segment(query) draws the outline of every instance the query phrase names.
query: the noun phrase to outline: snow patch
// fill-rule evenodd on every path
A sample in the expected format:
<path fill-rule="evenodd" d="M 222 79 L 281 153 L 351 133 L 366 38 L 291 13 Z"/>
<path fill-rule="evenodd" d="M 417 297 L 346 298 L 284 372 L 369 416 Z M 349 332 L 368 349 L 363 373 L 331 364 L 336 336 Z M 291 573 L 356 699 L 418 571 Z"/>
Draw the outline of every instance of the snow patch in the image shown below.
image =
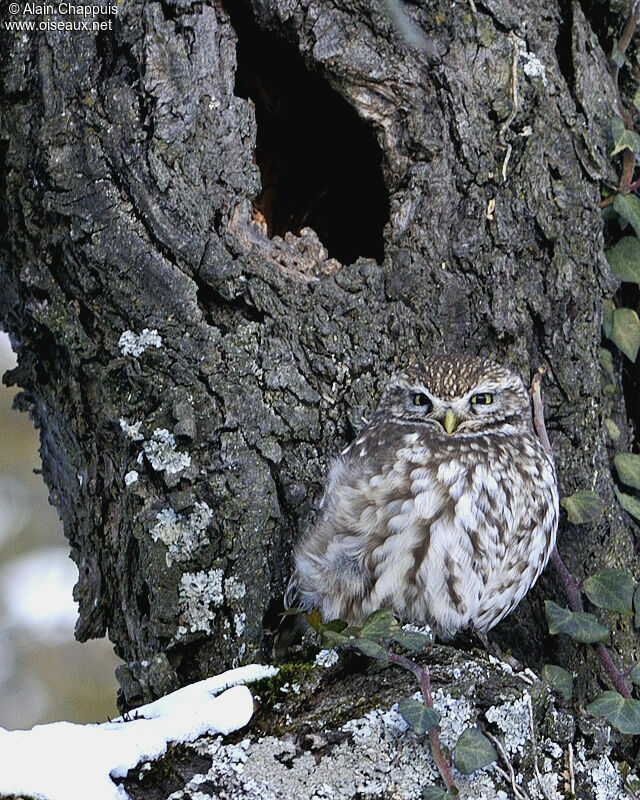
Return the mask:
<path fill-rule="evenodd" d="M 46 800 L 95 800 L 127 800 L 127 793 L 111 779 L 121 778 L 143 760 L 159 758 L 165 751 L 169 742 L 190 742 L 207 733 L 227 734 L 247 725 L 253 714 L 253 696 L 244 684 L 277 674 L 278 668 L 253 664 L 229 671 L 183 688 L 136 710 L 136 719 L 125 721 L 121 718 L 113 722 L 96 725 L 80 725 L 64 722 L 35 726 L 31 731 L 10 731 L 0 728 L 0 752 L 2 756 L 2 768 L 0 772 L 0 794 L 29 795 Z"/>

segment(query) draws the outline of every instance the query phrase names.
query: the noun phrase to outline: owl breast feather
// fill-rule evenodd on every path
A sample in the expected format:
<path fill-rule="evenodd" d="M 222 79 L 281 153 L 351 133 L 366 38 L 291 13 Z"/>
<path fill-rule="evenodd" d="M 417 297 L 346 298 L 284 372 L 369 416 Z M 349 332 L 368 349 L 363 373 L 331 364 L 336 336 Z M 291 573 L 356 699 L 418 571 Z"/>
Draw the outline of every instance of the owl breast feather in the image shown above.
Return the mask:
<path fill-rule="evenodd" d="M 325 620 L 340 618 L 357 625 L 378 608 L 390 608 L 404 621 L 432 624 L 446 639 L 468 623 L 485 632 L 511 611 L 537 579 L 554 547 L 558 513 L 558 502 L 553 464 L 533 435 L 525 431 L 516 436 L 500 433 L 450 437 L 424 434 L 424 429 L 388 424 L 360 436 L 332 465 L 317 523 L 296 550 L 294 579 L 302 607 L 320 609 Z"/>

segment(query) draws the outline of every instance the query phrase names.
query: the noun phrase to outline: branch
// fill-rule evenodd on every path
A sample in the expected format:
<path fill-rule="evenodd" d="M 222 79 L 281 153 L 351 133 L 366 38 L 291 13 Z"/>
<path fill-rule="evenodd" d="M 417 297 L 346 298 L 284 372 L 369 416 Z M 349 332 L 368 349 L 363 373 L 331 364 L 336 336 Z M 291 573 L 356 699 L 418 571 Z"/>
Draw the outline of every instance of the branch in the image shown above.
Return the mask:
<path fill-rule="evenodd" d="M 629 18 L 615 47 L 620 55 L 623 56 L 631 41 L 640 13 L 640 0 L 636 0 Z M 635 154 L 626 148 L 622 153 L 622 170 L 618 189 L 619 193 L 629 193 L 632 183 L 635 166 Z M 633 122 L 630 114 L 623 102 L 618 82 L 620 66 L 612 56 L 612 75 L 616 89 L 618 110 L 627 129 L 633 129 Z"/>

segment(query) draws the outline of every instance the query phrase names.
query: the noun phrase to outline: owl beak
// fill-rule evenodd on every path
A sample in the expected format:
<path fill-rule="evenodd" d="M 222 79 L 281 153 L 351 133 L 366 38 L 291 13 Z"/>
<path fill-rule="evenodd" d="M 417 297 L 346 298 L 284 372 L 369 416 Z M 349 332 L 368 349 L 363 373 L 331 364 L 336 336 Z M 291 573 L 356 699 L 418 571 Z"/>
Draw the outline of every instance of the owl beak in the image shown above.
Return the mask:
<path fill-rule="evenodd" d="M 455 431 L 459 423 L 451 409 L 447 410 L 444 418 L 443 425 L 447 434 L 451 434 Z"/>

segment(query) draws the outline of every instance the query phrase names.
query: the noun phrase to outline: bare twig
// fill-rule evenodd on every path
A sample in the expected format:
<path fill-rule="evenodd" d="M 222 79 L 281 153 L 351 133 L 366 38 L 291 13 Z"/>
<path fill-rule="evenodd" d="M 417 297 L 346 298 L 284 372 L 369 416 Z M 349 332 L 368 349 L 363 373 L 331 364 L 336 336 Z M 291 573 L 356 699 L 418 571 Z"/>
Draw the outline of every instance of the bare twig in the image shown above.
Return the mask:
<path fill-rule="evenodd" d="M 529 796 L 523 788 L 518 786 L 516 782 L 514 770 L 499 739 L 485 730 L 485 735 L 491 740 L 500 756 L 504 762 L 508 770 L 509 775 L 496 764 L 494 768 L 510 783 L 513 793 L 517 800 L 530 800 Z"/>
<path fill-rule="evenodd" d="M 624 787 L 628 793 L 631 799 L 632 800 L 638 800 L 638 796 L 636 793 L 630 785 L 627 777 L 624 781 Z"/>
<path fill-rule="evenodd" d="M 506 182 L 507 176 L 507 168 L 512 152 L 512 146 L 504 138 L 506 133 L 516 116 L 519 106 L 518 83 L 517 67 L 519 52 L 519 43 L 517 37 L 512 33 L 508 36 L 511 40 L 513 48 L 513 53 L 511 73 L 511 91 L 512 109 L 510 114 L 500 129 L 498 135 L 498 140 L 500 144 L 506 151 L 502 167 L 502 172 L 503 182 Z"/>
<path fill-rule="evenodd" d="M 631 13 L 616 45 L 620 55 L 624 55 L 630 43 L 637 24 L 640 13 L 640 0 L 636 0 Z M 622 170 L 618 189 L 618 193 L 629 193 L 635 168 L 635 155 L 630 149 L 623 149 L 622 154 Z M 618 81 L 620 66 L 612 57 L 611 73 L 614 81 L 617 93 L 617 103 L 618 109 L 626 129 L 633 129 L 633 122 L 631 116 L 622 99 Z"/>
<path fill-rule="evenodd" d="M 568 763 L 569 785 L 569 790 L 572 795 L 575 795 L 575 782 L 574 761 L 573 746 L 570 741 L 568 744 Z"/>
<path fill-rule="evenodd" d="M 544 404 L 541 392 L 541 385 L 542 377 L 546 372 L 546 367 L 539 366 L 532 380 L 531 384 L 530 393 L 532 397 L 534 416 L 534 426 L 542 444 L 548 454 L 552 457 L 552 448 L 547 433 L 544 418 Z"/>
<path fill-rule="evenodd" d="M 618 670 L 609 651 L 604 644 L 598 642 L 597 651 L 601 661 L 615 688 L 624 698 L 631 698 L 631 693 L 625 681 L 623 673 Z"/>
<path fill-rule="evenodd" d="M 552 800 L 543 783 L 541 774 L 539 768 L 537 756 L 537 744 L 535 730 L 533 710 L 531 696 L 527 694 L 527 701 L 528 707 L 530 728 L 534 770 L 539 787 L 545 799 L 546 800 Z"/>
<path fill-rule="evenodd" d="M 547 433 L 544 418 L 544 405 L 541 390 L 541 379 L 546 370 L 540 366 L 532 379 L 530 391 L 532 397 L 535 429 L 546 452 L 551 456 L 552 450 Z M 556 546 L 551 555 L 551 560 L 565 589 L 571 610 L 575 612 L 580 612 L 584 611 L 580 588 L 564 563 Z M 625 698 L 630 698 L 631 694 L 625 681 L 624 675 L 616 666 L 609 651 L 604 644 L 598 643 L 596 649 L 599 657 L 616 690 Z M 640 0 L 636 4 L 640 4 Z"/>

